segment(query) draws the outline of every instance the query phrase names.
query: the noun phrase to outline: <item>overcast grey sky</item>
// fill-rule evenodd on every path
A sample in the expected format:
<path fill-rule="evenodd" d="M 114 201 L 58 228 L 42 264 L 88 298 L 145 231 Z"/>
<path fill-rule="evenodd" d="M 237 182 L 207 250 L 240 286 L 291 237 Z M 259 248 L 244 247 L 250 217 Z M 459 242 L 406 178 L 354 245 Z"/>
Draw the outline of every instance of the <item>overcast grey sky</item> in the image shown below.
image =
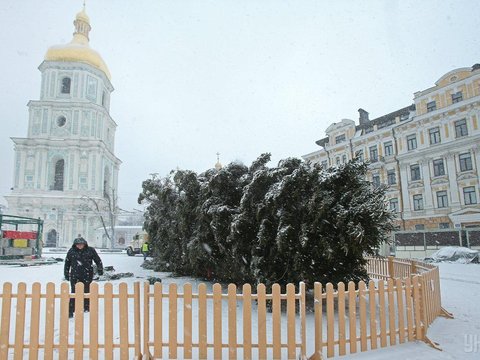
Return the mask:
<path fill-rule="evenodd" d="M 176 167 L 201 171 L 213 166 L 220 151 L 222 164 L 238 159 L 248 164 L 262 152 L 271 152 L 275 161 L 290 156 L 300 156 L 318 149 L 314 142 L 323 137 L 326 126 L 343 118 L 358 119 L 358 107 L 366 109 L 374 118 L 411 104 L 414 92 L 431 87 L 446 71 L 480 62 L 480 1 L 369 1 L 193 0 L 189 1 L 131 0 L 87 0 L 87 10 L 92 26 L 90 45 L 100 53 L 110 69 L 115 90 L 111 99 L 111 114 L 118 125 L 116 136 L 116 154 L 122 161 L 119 180 L 120 206 L 126 209 L 135 207 L 142 180 L 155 172 L 164 175 Z M 13 144 L 9 138 L 26 136 L 28 116 L 26 102 L 40 98 L 40 73 L 38 68 L 49 45 L 70 42 L 75 14 L 81 9 L 82 0 L 1 0 L 0 15 L 1 72 L 0 93 L 0 195 L 8 193 L 13 179 Z"/>

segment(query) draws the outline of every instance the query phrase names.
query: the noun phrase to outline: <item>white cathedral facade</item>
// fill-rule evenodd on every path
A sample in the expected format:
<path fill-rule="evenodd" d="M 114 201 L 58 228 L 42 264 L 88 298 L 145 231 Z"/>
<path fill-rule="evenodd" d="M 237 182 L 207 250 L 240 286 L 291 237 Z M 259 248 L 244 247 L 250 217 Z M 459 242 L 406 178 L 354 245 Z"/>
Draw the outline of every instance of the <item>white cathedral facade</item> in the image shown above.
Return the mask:
<path fill-rule="evenodd" d="M 118 174 L 121 162 L 114 154 L 116 123 L 109 114 L 110 96 L 113 90 L 109 71 L 101 56 L 89 46 L 90 21 L 84 9 L 76 15 L 74 36 L 70 43 L 49 48 L 39 68 L 42 78 L 39 100 L 31 100 L 28 104 L 29 113 L 28 132 L 26 138 L 13 138 L 15 154 L 13 188 L 7 197 L 9 214 L 44 219 L 43 246 L 69 246 L 78 233 L 98 247 L 110 247 L 105 238 L 95 244 L 95 229 L 102 227 L 101 214 L 108 226 L 110 221 L 105 209 L 108 202 L 113 200 L 117 194 Z M 95 203 L 99 205 L 100 212 L 96 208 Z"/>

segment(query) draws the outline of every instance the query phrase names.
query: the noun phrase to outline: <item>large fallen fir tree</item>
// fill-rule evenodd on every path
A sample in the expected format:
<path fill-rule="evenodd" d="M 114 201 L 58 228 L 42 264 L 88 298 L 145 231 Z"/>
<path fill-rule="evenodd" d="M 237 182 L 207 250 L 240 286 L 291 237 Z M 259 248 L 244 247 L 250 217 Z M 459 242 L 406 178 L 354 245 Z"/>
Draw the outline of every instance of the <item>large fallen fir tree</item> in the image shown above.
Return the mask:
<path fill-rule="evenodd" d="M 149 179 L 143 182 L 138 202 L 148 204 L 144 225 L 152 240 L 155 267 L 159 270 L 235 283 L 285 283 L 304 281 L 311 284 L 315 281 L 328 282 L 367 280 L 364 255 L 374 254 L 379 245 L 386 241 L 393 226 L 393 214 L 385 207 L 385 186 L 374 187 L 366 178 L 367 165 L 359 161 L 352 161 L 340 166 L 327 169 L 293 158 L 280 161 L 277 167 L 267 167 L 271 154 L 263 154 L 249 167 L 239 163 L 232 163 L 217 171 L 212 169 L 200 174 L 190 171 L 177 170 L 164 178 Z"/>

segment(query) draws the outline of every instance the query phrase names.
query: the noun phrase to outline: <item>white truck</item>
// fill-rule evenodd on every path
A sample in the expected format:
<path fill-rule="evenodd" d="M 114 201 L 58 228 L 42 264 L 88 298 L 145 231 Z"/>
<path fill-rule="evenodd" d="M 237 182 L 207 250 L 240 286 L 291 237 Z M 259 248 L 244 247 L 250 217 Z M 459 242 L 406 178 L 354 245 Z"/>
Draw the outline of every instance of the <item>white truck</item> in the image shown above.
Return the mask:
<path fill-rule="evenodd" d="M 126 251 L 128 256 L 134 256 L 137 254 L 141 254 L 141 250 L 144 243 L 148 241 L 149 239 L 148 233 L 144 231 L 138 231 L 133 237 L 131 243 L 127 246 Z"/>

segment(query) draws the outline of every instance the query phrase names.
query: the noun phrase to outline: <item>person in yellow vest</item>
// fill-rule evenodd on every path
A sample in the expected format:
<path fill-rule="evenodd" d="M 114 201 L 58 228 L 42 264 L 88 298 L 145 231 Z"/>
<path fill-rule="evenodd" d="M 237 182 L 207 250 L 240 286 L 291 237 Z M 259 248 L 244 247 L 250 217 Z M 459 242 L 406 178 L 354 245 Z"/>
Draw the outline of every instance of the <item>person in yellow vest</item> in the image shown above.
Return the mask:
<path fill-rule="evenodd" d="M 146 241 L 142 246 L 141 250 L 143 254 L 144 258 L 145 261 L 150 252 L 150 242 L 148 241 Z"/>

